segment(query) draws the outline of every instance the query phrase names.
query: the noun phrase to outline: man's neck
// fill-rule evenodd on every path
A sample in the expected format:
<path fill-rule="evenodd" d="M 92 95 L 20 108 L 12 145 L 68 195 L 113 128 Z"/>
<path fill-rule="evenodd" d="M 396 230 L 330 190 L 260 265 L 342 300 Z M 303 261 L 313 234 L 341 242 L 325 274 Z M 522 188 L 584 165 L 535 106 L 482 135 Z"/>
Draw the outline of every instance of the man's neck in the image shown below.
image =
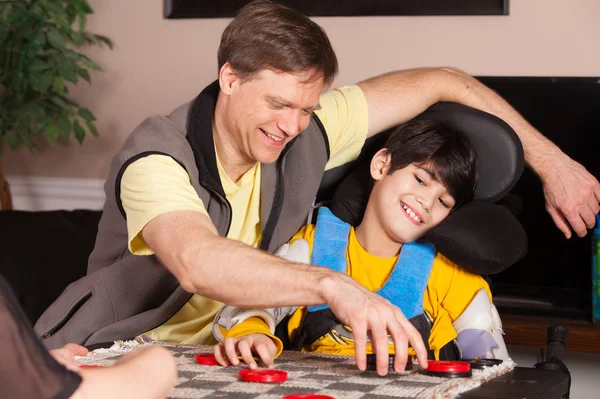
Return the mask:
<path fill-rule="evenodd" d="M 245 155 L 235 137 L 232 127 L 229 126 L 224 119 L 224 111 L 223 113 L 224 104 L 220 101 L 221 97 L 218 98 L 212 125 L 213 136 L 218 158 L 226 173 L 233 182 L 237 182 L 242 176 L 256 164 L 256 161 Z"/>
<path fill-rule="evenodd" d="M 369 209 L 367 208 L 364 218 L 360 225 L 355 228 L 356 238 L 363 249 L 372 255 L 384 258 L 390 258 L 398 255 L 403 244 L 394 241 L 389 238 L 377 223 L 374 223 L 374 219 L 369 214 Z"/>

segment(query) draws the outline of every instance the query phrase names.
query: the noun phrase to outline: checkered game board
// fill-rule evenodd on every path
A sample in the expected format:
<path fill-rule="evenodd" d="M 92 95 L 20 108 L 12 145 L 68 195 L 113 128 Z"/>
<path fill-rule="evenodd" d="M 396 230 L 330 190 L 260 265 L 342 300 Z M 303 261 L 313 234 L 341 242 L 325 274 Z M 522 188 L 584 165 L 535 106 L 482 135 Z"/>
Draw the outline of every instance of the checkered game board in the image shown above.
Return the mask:
<path fill-rule="evenodd" d="M 325 355 L 310 353 L 284 351 L 276 361 L 276 369 L 288 372 L 288 380 L 283 383 L 252 383 L 239 380 L 238 374 L 241 367 L 227 367 L 199 365 L 195 363 L 195 355 L 199 353 L 212 353 L 212 346 L 174 345 L 155 342 L 151 345 L 160 345 L 169 349 L 176 359 L 178 364 L 179 374 L 176 386 L 170 393 L 169 398 L 214 398 L 263 399 L 279 399 L 290 394 L 318 394 L 329 395 L 339 399 L 360 399 L 364 398 L 379 399 L 404 398 L 451 398 L 480 385 L 484 382 L 510 371 L 516 365 L 511 361 L 483 370 L 473 370 L 472 378 L 458 378 L 450 379 L 428 376 L 416 370 L 403 373 L 393 373 L 383 378 L 371 371 L 362 372 L 355 367 L 354 357 Z M 84 357 L 77 358 L 81 363 L 91 365 L 110 366 L 123 354 L 135 348 L 137 343 L 130 341 L 126 343 L 118 342 L 109 349 L 99 349 Z"/>

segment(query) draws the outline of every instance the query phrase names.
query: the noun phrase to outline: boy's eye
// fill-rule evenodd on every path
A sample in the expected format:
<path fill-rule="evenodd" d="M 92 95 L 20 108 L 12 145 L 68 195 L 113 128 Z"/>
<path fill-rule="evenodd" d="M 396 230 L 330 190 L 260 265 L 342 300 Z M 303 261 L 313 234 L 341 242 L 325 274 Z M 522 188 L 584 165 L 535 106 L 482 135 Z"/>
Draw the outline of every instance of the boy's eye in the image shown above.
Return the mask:
<path fill-rule="evenodd" d="M 424 180 L 423 180 L 419 177 L 416 175 L 414 176 L 417 182 L 422 185 L 426 185 L 425 184 Z"/>

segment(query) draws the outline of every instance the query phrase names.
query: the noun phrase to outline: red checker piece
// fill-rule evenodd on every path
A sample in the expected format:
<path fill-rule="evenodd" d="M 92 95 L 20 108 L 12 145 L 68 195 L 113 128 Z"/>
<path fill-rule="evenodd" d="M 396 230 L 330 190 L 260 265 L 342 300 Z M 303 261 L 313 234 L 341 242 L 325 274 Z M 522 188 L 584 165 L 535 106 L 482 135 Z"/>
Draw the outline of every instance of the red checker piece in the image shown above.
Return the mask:
<path fill-rule="evenodd" d="M 218 366 L 220 365 L 216 359 L 214 355 L 209 353 L 210 354 L 198 354 L 195 356 L 195 360 L 197 364 L 214 366 Z"/>
<path fill-rule="evenodd" d="M 283 399 L 335 399 L 333 396 L 317 394 L 291 394 L 293 395 L 288 395 L 282 398 Z"/>
<path fill-rule="evenodd" d="M 470 363 L 462 361 L 441 361 L 429 360 L 428 365 L 427 371 L 435 373 L 437 372 L 444 373 L 448 372 L 455 373 L 465 373 L 470 371 Z"/>
<path fill-rule="evenodd" d="M 249 382 L 272 383 L 276 383 L 285 382 L 287 379 L 287 372 L 279 370 L 258 370 L 244 369 L 239 371 L 239 378 L 243 381 Z"/>

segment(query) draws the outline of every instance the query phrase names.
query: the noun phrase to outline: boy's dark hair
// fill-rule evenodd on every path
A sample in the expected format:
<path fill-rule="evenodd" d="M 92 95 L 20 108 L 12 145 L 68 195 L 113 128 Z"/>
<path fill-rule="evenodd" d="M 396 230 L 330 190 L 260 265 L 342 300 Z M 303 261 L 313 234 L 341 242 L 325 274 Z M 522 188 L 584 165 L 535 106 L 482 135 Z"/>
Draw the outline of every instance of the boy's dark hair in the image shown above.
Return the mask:
<path fill-rule="evenodd" d="M 228 61 L 242 79 L 250 79 L 255 72 L 268 68 L 288 73 L 314 71 L 313 77 L 308 80 L 315 80 L 323 76 L 326 87 L 331 84 L 338 70 L 337 58 L 326 34 L 322 28 L 303 14 L 283 5 L 265 0 L 258 0 L 250 3 L 238 11 L 235 17 L 223 32 L 218 53 L 218 70 Z"/>
<path fill-rule="evenodd" d="M 466 135 L 456 131 L 445 123 L 428 120 L 413 120 L 398 127 L 391 134 L 386 143 L 387 153 L 391 155 L 391 164 L 388 174 L 412 164 L 429 164 L 435 178 L 443 184 L 455 201 L 455 209 L 460 206 L 472 200 L 478 180 L 477 161 L 477 151 Z"/>

